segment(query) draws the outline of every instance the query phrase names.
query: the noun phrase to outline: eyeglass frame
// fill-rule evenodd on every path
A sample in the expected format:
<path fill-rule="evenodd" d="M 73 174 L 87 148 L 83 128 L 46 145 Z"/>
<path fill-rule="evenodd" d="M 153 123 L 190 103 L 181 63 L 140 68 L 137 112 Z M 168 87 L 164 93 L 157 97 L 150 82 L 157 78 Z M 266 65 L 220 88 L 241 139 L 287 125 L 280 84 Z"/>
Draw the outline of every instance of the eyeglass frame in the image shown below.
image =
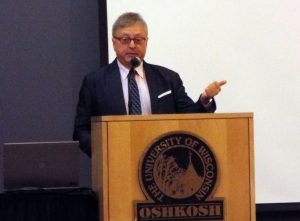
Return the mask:
<path fill-rule="evenodd" d="M 125 45 L 129 45 L 131 42 L 132 41 L 133 41 L 135 45 L 141 45 L 145 42 L 147 38 L 145 37 L 140 37 L 142 36 L 138 37 L 130 38 L 129 36 L 125 36 L 121 37 L 113 36 L 113 38 L 118 40 L 121 44 Z"/>

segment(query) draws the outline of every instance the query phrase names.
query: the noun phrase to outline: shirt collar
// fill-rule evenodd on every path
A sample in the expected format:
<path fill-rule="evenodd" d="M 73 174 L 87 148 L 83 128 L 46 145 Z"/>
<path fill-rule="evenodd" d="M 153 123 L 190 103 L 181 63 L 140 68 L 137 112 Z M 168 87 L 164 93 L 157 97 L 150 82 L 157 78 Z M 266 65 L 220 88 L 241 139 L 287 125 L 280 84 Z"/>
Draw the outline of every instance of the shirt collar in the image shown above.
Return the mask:
<path fill-rule="evenodd" d="M 126 79 L 129 73 L 130 69 L 127 68 L 118 61 L 120 60 L 117 60 L 118 65 L 122 79 L 122 80 Z M 143 64 L 143 60 L 140 65 L 137 67 L 135 69 L 138 74 L 141 78 L 144 78 L 144 73 Z"/>

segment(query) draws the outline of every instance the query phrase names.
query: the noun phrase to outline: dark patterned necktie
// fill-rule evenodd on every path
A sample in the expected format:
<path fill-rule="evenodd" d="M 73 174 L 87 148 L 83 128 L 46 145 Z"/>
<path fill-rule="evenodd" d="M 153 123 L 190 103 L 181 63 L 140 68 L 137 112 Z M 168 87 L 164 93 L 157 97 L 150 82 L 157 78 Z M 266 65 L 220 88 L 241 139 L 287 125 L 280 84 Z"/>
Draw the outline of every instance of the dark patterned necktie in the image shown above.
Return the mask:
<path fill-rule="evenodd" d="M 132 115 L 137 115 L 142 114 L 141 107 L 140 98 L 137 83 L 135 79 L 136 71 L 132 68 L 129 73 L 128 78 L 128 93 L 129 99 L 128 104 L 129 114 Z"/>

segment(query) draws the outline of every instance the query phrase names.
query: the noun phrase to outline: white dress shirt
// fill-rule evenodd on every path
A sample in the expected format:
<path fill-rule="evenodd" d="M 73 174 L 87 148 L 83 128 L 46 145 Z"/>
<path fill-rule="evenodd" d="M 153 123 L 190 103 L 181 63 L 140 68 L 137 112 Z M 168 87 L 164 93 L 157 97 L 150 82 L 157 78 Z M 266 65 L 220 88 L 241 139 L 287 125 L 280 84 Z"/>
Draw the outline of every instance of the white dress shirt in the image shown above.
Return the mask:
<path fill-rule="evenodd" d="M 138 87 L 140 98 L 142 114 L 144 115 L 149 114 L 151 114 L 151 104 L 150 95 L 146 79 L 146 76 L 143 68 L 143 64 L 141 61 L 141 64 L 137 67 L 135 69 L 138 74 L 135 75 L 135 77 Z M 130 70 L 128 69 L 118 61 L 118 66 L 120 71 L 121 77 L 122 86 L 124 98 L 125 101 L 127 114 L 128 114 L 128 75 Z"/>

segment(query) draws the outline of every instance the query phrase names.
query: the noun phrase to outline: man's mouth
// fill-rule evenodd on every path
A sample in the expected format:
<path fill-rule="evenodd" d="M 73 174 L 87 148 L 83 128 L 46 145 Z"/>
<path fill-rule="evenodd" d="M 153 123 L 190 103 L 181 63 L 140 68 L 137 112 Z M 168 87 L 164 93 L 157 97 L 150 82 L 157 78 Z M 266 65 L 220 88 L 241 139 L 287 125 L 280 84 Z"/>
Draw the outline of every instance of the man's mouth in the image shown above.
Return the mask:
<path fill-rule="evenodd" d="M 135 53 L 128 53 L 127 56 L 134 57 L 138 55 Z"/>

